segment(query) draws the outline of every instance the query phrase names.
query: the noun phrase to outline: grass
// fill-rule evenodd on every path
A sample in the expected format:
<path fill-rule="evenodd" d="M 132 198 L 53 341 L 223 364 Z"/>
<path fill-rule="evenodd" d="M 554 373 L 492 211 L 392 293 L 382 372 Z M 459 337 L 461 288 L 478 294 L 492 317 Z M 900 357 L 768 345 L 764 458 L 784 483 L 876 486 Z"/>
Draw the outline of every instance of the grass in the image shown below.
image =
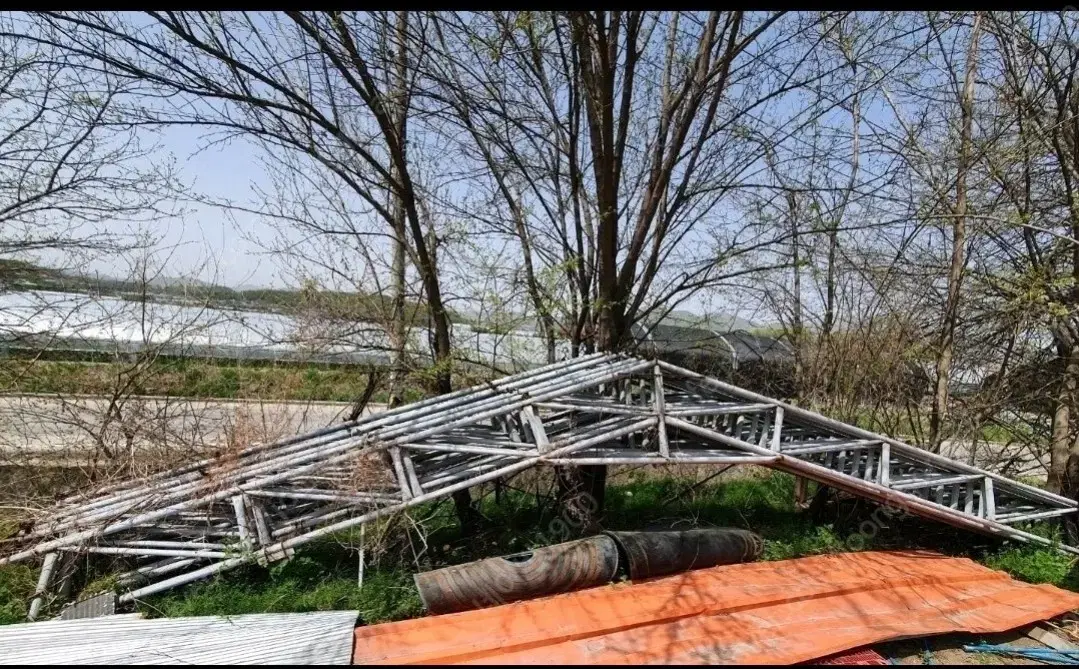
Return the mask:
<path fill-rule="evenodd" d="M 478 504 L 484 518 L 477 536 L 460 536 L 450 503 L 433 503 L 414 509 L 410 517 L 426 529 L 422 539 L 402 517 L 368 529 L 368 537 L 381 536 L 377 557 L 367 568 L 363 588 L 356 587 L 356 536 L 338 535 L 303 547 L 292 561 L 267 568 L 253 565 L 143 601 L 138 608 L 151 616 L 226 615 L 247 613 L 354 609 L 360 611 L 362 623 L 371 624 L 419 616 L 423 611 L 410 574 L 416 571 L 525 550 L 574 538 L 550 505 L 537 505 L 535 495 L 509 489 L 497 505 L 490 494 Z M 817 524 L 793 505 L 793 477 L 775 472 L 721 480 L 688 492 L 692 480 L 649 476 L 641 470 L 612 481 L 608 488 L 604 526 L 613 530 L 727 526 L 750 529 L 763 536 L 765 560 L 781 560 L 819 554 L 872 549 L 923 548 L 971 558 L 1029 583 L 1048 583 L 1079 591 L 1079 573 L 1074 560 L 1050 548 L 1002 542 L 911 518 L 891 518 L 871 533 L 859 532 L 870 508 L 841 508 L 831 515 L 832 522 Z M 22 565 L 0 568 L 0 623 L 20 621 L 33 590 L 34 572 Z M 1052 537 L 1050 526 L 1031 528 Z"/>
<path fill-rule="evenodd" d="M 359 610 L 361 622 L 372 624 L 414 617 L 422 613 L 421 602 L 411 576 L 413 570 L 402 549 L 408 539 L 407 532 L 394 533 L 395 520 L 374 524 L 368 531 L 369 538 L 388 533 L 390 539 L 379 553 L 374 550 L 377 562 L 366 569 L 362 588 L 357 585 L 357 533 L 346 532 L 308 544 L 292 560 L 267 567 L 249 565 L 207 581 L 151 598 L 139 604 L 138 609 L 149 616 L 237 615 L 247 613 Z M 442 524 L 450 523 L 449 514 L 439 513 Z"/>
<path fill-rule="evenodd" d="M 326 611 L 331 610 L 358 610 L 362 621 L 371 624 L 413 617 L 421 612 L 420 600 L 409 574 L 403 571 L 376 571 L 365 577 L 363 587 L 357 587 L 356 576 L 313 569 L 313 560 L 305 554 L 286 564 L 287 569 L 251 570 L 245 575 L 229 574 L 210 582 L 197 584 L 177 593 L 164 596 L 142 605 L 140 609 L 152 616 L 236 615 L 245 613 Z"/>
<path fill-rule="evenodd" d="M 31 566 L 23 564 L 16 564 L 0 568 L 0 624 L 10 624 L 24 622 L 30 600 L 33 596 L 36 583 L 36 576 Z"/>
<path fill-rule="evenodd" d="M 1008 424 L 990 423 L 979 427 L 979 437 L 986 442 L 1006 444 L 1018 440 L 1031 440 L 1036 438 L 1034 431 L 1028 423 L 1016 422 Z"/>
<path fill-rule="evenodd" d="M 244 365 L 185 360 L 165 360 L 156 362 L 137 378 L 129 390 L 130 394 L 201 398 L 307 401 L 353 401 L 363 394 L 367 380 L 364 370 L 357 368 L 310 365 Z M 25 393 L 111 395 L 127 366 L 120 363 L 100 362 L 0 360 L 0 389 Z M 425 394 L 419 383 L 413 382 L 404 389 L 405 401 L 415 401 Z M 385 392 L 379 392 L 372 401 L 385 401 Z"/>
<path fill-rule="evenodd" d="M 1050 583 L 1070 590 L 1079 591 L 1079 576 L 1075 567 L 1075 560 L 1053 549 L 1026 547 L 1011 547 L 987 556 L 983 561 L 986 566 L 1007 572 L 1021 580 L 1032 583 Z"/>
<path fill-rule="evenodd" d="M 212 399 L 248 399 L 270 401 L 322 401 L 351 402 L 362 396 L 366 386 L 369 371 L 363 367 L 292 363 L 261 363 L 159 358 L 146 366 L 132 379 L 129 364 L 111 361 L 12 359 L 0 359 L 0 391 L 11 393 L 78 394 L 111 396 L 117 387 L 125 387 L 125 394 Z M 400 393 L 404 402 L 413 402 L 434 393 L 434 377 L 431 369 L 417 368 L 403 378 Z M 473 385 L 486 379 L 484 370 L 461 367 L 453 369 L 454 383 L 462 388 Z M 383 377 L 382 386 L 371 399 L 375 403 L 386 402 L 387 394 Z"/>

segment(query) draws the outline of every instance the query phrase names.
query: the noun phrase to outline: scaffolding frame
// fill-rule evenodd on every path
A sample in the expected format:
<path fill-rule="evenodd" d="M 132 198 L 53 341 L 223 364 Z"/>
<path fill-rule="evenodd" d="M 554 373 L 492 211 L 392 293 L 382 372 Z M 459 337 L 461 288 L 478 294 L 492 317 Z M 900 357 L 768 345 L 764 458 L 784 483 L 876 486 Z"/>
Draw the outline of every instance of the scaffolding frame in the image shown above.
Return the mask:
<path fill-rule="evenodd" d="M 66 554 L 101 554 L 134 557 L 143 564 L 118 576 L 122 604 L 253 562 L 265 564 L 290 558 L 300 545 L 540 465 L 688 464 L 711 465 L 755 464 L 787 472 L 929 519 L 994 536 L 1049 545 L 1077 555 L 1079 550 L 1018 528 L 1018 524 L 1077 512 L 1075 501 L 663 362 L 612 354 L 596 354 L 571 359 L 273 443 L 255 444 L 236 452 L 68 498 L 12 541 L 0 564 L 41 559 L 42 565 L 33 612 L 40 610 L 42 598 L 50 589 L 58 558 Z"/>

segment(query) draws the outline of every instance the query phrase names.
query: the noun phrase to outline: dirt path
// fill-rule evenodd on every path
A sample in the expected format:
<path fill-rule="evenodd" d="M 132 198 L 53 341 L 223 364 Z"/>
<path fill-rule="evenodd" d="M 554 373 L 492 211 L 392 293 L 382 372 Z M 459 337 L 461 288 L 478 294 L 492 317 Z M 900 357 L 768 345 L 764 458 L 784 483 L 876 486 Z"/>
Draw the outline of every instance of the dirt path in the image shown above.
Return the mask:
<path fill-rule="evenodd" d="M 1008 665 L 1041 665 L 1048 664 L 1031 659 L 987 653 L 968 652 L 963 649 L 964 645 L 976 645 L 981 643 L 1014 646 L 1022 648 L 1034 648 L 1047 649 L 1048 647 L 1026 636 L 1025 628 L 998 634 L 985 635 L 961 634 L 949 634 L 876 644 L 873 648 L 884 657 L 891 660 L 896 664 L 911 665 L 933 664 L 942 665 L 983 665 L 987 664 Z"/>

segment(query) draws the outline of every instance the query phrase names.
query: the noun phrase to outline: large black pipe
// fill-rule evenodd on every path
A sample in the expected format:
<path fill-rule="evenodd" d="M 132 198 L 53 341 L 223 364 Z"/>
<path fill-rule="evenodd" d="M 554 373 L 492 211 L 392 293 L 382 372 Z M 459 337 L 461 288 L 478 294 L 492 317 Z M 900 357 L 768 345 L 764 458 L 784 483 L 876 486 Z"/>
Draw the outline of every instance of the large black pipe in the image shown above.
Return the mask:
<path fill-rule="evenodd" d="M 761 554 L 763 542 L 755 533 L 739 529 L 724 528 L 672 531 L 634 532 L 606 532 L 617 541 L 628 564 L 628 574 L 631 580 L 639 580 L 688 570 L 757 560 Z"/>

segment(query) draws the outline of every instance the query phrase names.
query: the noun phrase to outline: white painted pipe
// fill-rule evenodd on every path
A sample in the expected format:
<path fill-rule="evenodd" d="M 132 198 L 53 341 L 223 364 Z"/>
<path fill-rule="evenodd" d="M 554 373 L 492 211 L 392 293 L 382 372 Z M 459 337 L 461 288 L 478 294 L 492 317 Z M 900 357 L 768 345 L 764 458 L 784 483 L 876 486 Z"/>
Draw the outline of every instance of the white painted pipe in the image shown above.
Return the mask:
<path fill-rule="evenodd" d="M 189 558 L 170 558 L 153 563 L 119 575 L 117 579 L 118 584 L 126 586 L 138 581 L 147 579 L 155 576 L 159 576 L 183 569 L 199 561 L 197 559 Z"/>
<path fill-rule="evenodd" d="M 63 547 L 58 550 L 72 552 L 84 552 L 109 555 L 132 556 L 147 556 L 182 557 L 200 559 L 204 558 L 219 559 L 229 558 L 231 554 L 223 551 L 194 550 L 188 551 L 169 549 L 111 547 L 96 546 L 87 546 L 83 547 Z"/>
<path fill-rule="evenodd" d="M 510 378 L 493 382 L 487 387 L 479 386 L 424 400 L 393 410 L 365 416 L 350 425 L 328 427 L 310 434 L 290 438 L 269 444 L 250 447 L 240 452 L 241 459 L 245 455 L 283 446 L 290 447 L 284 452 L 279 451 L 268 455 L 276 458 L 310 448 L 312 439 L 326 436 L 325 442 L 340 440 L 347 434 L 355 434 L 356 427 L 361 427 L 365 430 L 381 426 L 403 416 L 417 417 L 444 409 L 446 405 L 455 405 L 475 400 L 477 396 L 497 395 L 498 391 L 504 391 L 550 379 L 563 380 L 568 372 L 589 368 L 599 362 L 618 361 L 617 357 L 601 354 L 568 360 L 551 367 L 547 367 Z M 196 481 L 202 477 L 195 470 L 214 464 L 216 460 L 206 460 L 184 467 L 177 471 L 184 473 L 184 482 Z M 145 497 L 146 489 L 140 488 L 123 494 L 122 499 L 132 496 Z M 168 480 L 150 488 L 175 489 L 176 480 Z M 91 508 L 103 504 L 110 507 L 120 500 L 108 499 L 92 504 Z M 41 534 L 54 533 L 69 525 L 65 525 L 46 530 Z M 154 477 L 168 478 L 168 472 Z M 108 513 L 92 517 L 97 519 Z"/>
<path fill-rule="evenodd" d="M 27 617 L 28 621 L 35 621 L 43 605 L 43 601 L 44 595 L 48 588 L 58 560 L 58 554 L 54 552 L 46 554 L 35 590 L 35 595 L 30 605 Z"/>
<path fill-rule="evenodd" d="M 664 362 L 660 360 L 659 365 L 666 371 L 674 375 L 689 378 L 728 394 L 754 401 L 782 407 L 787 418 L 794 417 L 816 424 L 838 433 L 857 438 L 888 442 L 893 448 L 893 453 L 899 453 L 945 469 L 952 469 L 967 473 L 976 473 L 992 479 L 1014 489 L 1019 489 L 1035 497 L 1059 505 L 1075 507 L 1079 506 L 1079 502 L 1038 488 L 1021 483 L 961 462 L 951 460 L 897 440 L 846 424 L 816 413 L 745 390 Z"/>
<path fill-rule="evenodd" d="M 834 487 L 850 491 L 898 508 L 902 508 L 921 516 L 944 522 L 951 525 L 1055 547 L 1066 552 L 1079 554 L 1079 548 L 1057 543 L 1043 537 L 1029 533 L 989 520 L 968 516 L 944 506 L 869 482 L 865 482 L 822 466 L 780 454 L 772 467 L 803 476 Z M 668 425 L 711 439 L 763 455 L 771 454 L 770 450 L 747 442 L 742 442 L 722 434 L 673 417 L 668 417 Z"/>
<path fill-rule="evenodd" d="M 540 460 L 536 457 L 510 465 L 485 475 L 432 492 L 415 497 L 407 503 L 372 511 L 363 515 L 322 527 L 314 531 L 265 547 L 260 554 L 276 553 L 299 546 L 321 537 L 368 522 L 403 509 L 440 498 L 458 491 L 526 469 Z M 188 573 L 134 590 L 121 596 L 119 602 L 129 602 L 233 568 L 247 562 L 248 557 L 225 560 Z M 607 433 L 556 448 L 549 452 L 549 457 L 555 457 L 642 430 L 654 425 L 656 419 L 648 418 Z"/>
<path fill-rule="evenodd" d="M 388 441 L 409 432 L 411 439 L 419 439 L 434 433 L 493 416 L 503 412 L 498 406 L 508 401 L 518 408 L 528 403 L 528 395 L 509 396 L 497 395 L 493 399 L 450 414 L 464 416 L 446 424 L 447 417 L 441 413 L 435 418 L 399 426 L 393 425 L 375 435 L 378 440 Z M 586 368 L 582 373 L 569 375 L 557 375 L 556 370 L 539 376 L 554 378 L 538 388 L 531 388 L 532 392 L 551 396 L 573 391 L 565 388 L 575 389 L 593 385 L 597 379 L 597 370 Z M 223 477 L 219 484 L 241 479 L 246 475 L 271 471 L 285 465 L 294 465 L 320 456 L 322 449 L 316 448 L 295 457 L 280 457 L 260 462 L 254 469 L 246 470 L 238 469 Z M 129 511 L 145 502 L 141 500 L 124 506 L 119 513 L 113 508 L 100 511 L 85 518 L 47 528 L 54 533 Z M 615 360 L 609 368 L 601 371 L 615 378 L 626 375 L 625 370 L 649 364 L 631 359 L 619 361 Z M 199 481 L 172 490 L 161 499 L 181 499 L 204 483 Z M 386 416 L 380 415 L 370 421 L 371 427 L 379 425 L 387 420 Z M 481 409 L 489 409 L 476 416 L 470 413 Z M 5 564 L 4 559 L 0 558 L 0 564 Z M 351 445 L 353 440 L 345 440 Z M 335 436 L 333 443 L 338 441 Z"/>

